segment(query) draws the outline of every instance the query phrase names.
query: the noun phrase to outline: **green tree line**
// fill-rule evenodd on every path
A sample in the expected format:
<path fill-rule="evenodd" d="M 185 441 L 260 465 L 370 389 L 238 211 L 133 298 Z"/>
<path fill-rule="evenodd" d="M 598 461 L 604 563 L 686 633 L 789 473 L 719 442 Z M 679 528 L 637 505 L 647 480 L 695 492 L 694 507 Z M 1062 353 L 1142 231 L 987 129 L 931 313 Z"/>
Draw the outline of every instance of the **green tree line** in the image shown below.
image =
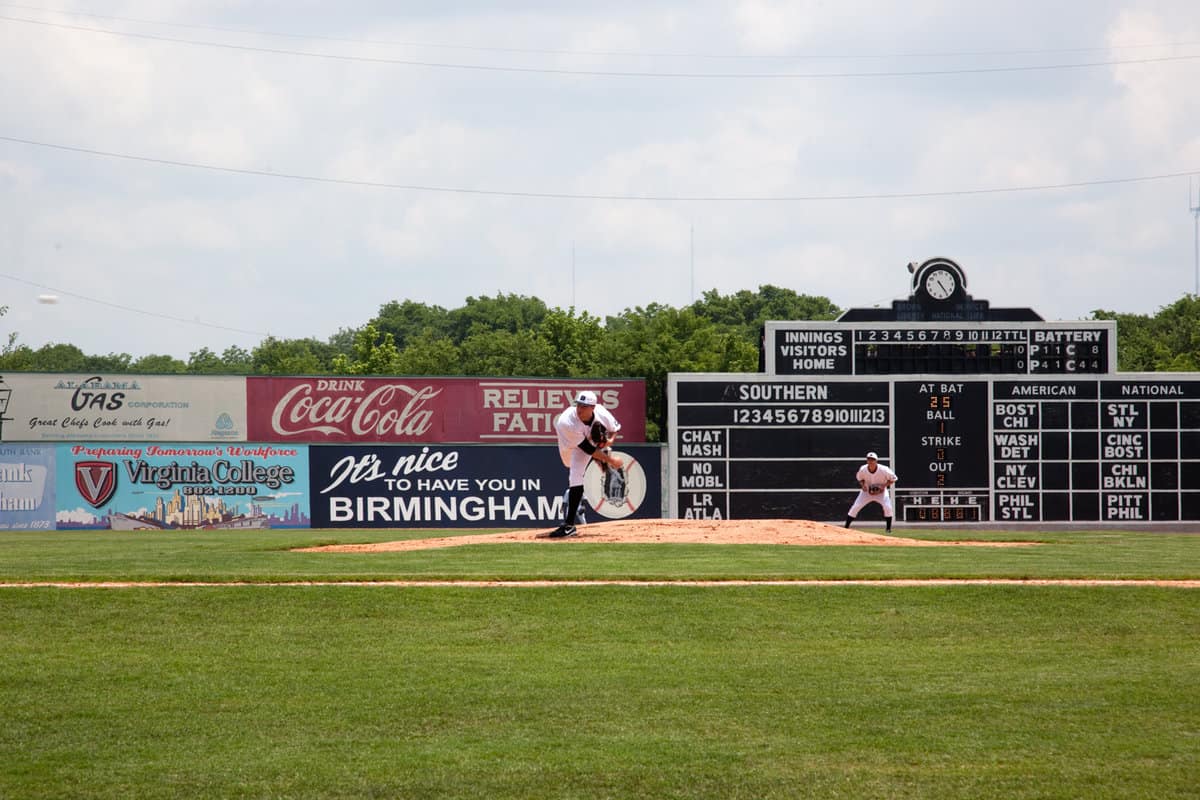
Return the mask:
<path fill-rule="evenodd" d="M 13 331 L 0 351 L 0 372 L 25 371 L 82 373 L 293 375 L 381 375 L 583 378 L 644 378 L 647 385 L 647 438 L 657 442 L 665 429 L 666 380 L 669 372 L 754 372 L 759 370 L 761 328 L 766 321 L 833 320 L 843 311 L 828 299 L 764 284 L 755 292 L 744 290 L 725 296 L 713 290 L 683 309 L 655 303 L 601 318 L 573 309 L 550 308 L 540 299 L 511 294 L 469 298 L 455 310 L 408 300 L 384 303 L 376 316 L 357 329 L 342 329 L 326 340 L 266 338 L 250 351 L 233 345 L 219 354 L 204 347 L 191 353 L 186 361 L 168 355 L 88 354 L 74 344 L 51 343 L 36 349 L 19 343 Z M 1200 299 L 1188 294 L 1152 316 L 1095 310 L 1089 319 L 1118 321 L 1118 368 L 1122 371 L 1200 371 Z"/>

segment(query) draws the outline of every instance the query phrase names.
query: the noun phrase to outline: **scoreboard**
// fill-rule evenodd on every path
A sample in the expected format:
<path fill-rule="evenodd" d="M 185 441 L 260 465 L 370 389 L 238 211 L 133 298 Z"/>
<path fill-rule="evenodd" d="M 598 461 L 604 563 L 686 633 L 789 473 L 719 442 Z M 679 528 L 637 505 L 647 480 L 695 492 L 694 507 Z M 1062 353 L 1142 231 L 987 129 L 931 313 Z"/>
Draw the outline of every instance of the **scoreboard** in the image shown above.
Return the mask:
<path fill-rule="evenodd" d="M 669 379 L 671 514 L 680 518 L 799 518 L 841 522 L 857 491 L 855 473 L 871 450 L 900 476 L 894 491 L 898 522 L 1200 522 L 1200 374 L 1131 373 L 1092 378 L 944 376 L 789 378 L 759 374 L 670 374 Z"/>
<path fill-rule="evenodd" d="M 855 474 L 870 450 L 899 475 L 893 490 L 896 520 L 917 523 L 1175 523 L 1200 521 L 1200 373 L 1118 373 L 1116 321 L 1047 322 L 1029 308 L 996 308 L 967 294 L 965 270 L 948 258 L 908 264 L 912 293 L 889 308 L 850 309 L 834 322 L 767 322 L 762 330 L 761 373 L 668 375 L 670 510 L 678 518 L 800 518 L 842 522 L 858 490 Z M 868 504 L 859 519 L 882 516 L 878 504 Z"/>

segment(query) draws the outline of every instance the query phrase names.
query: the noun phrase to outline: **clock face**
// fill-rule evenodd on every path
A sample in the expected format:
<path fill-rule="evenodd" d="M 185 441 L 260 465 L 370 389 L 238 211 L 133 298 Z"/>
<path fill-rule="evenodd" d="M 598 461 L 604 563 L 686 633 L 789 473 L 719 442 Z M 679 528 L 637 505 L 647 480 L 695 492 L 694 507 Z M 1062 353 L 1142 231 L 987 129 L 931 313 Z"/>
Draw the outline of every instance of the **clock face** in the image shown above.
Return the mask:
<path fill-rule="evenodd" d="M 933 269 L 926 277 L 924 283 L 925 292 L 932 298 L 938 300 L 945 300 L 955 293 L 957 286 L 956 278 L 950 271 L 943 269 Z"/>

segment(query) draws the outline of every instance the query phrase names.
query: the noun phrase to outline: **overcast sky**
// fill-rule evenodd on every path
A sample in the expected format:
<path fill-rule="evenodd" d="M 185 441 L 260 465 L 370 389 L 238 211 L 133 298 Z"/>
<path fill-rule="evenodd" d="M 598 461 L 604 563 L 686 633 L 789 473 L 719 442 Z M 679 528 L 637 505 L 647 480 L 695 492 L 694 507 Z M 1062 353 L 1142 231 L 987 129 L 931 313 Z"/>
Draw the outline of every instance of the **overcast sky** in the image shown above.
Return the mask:
<path fill-rule="evenodd" d="M 393 299 L 457 308 L 469 297 L 513 293 L 602 316 L 653 303 L 683 307 L 711 288 L 725 294 L 771 284 L 828 298 L 843 308 L 887 303 L 908 293 L 907 263 L 945 255 L 965 267 L 970 294 L 998 306 L 1030 306 L 1050 320 L 1079 320 L 1097 309 L 1150 314 L 1196 290 L 1188 172 L 1200 173 L 1200 18 L 1195 0 L 968 3 L 961 0 L 855 0 L 400 2 L 27 1 L 0 5 L 0 304 L 10 306 L 0 330 L 35 348 L 50 342 L 74 343 L 88 353 L 171 354 L 257 345 L 266 336 L 327 338 L 341 328 L 361 326 Z M 1169 178 L 1032 191 L 964 193 L 1173 175 Z M 54 306 L 35 302 L 47 292 L 62 296 Z"/>

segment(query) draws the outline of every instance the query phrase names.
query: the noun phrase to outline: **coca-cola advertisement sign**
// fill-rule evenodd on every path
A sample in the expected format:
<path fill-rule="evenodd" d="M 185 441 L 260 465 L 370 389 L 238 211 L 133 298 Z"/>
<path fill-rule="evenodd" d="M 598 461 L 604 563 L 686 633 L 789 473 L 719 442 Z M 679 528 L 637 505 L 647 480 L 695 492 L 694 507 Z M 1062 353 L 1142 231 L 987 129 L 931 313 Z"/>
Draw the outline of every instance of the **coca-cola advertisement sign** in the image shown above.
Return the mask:
<path fill-rule="evenodd" d="M 247 436 L 254 441 L 276 442 L 503 443 L 552 443 L 555 439 L 553 421 L 581 390 L 591 390 L 622 424 L 621 440 L 632 442 L 645 442 L 645 384 L 643 380 L 558 380 L 406 377 L 386 378 L 334 377 L 251 377 L 247 379 Z"/>

